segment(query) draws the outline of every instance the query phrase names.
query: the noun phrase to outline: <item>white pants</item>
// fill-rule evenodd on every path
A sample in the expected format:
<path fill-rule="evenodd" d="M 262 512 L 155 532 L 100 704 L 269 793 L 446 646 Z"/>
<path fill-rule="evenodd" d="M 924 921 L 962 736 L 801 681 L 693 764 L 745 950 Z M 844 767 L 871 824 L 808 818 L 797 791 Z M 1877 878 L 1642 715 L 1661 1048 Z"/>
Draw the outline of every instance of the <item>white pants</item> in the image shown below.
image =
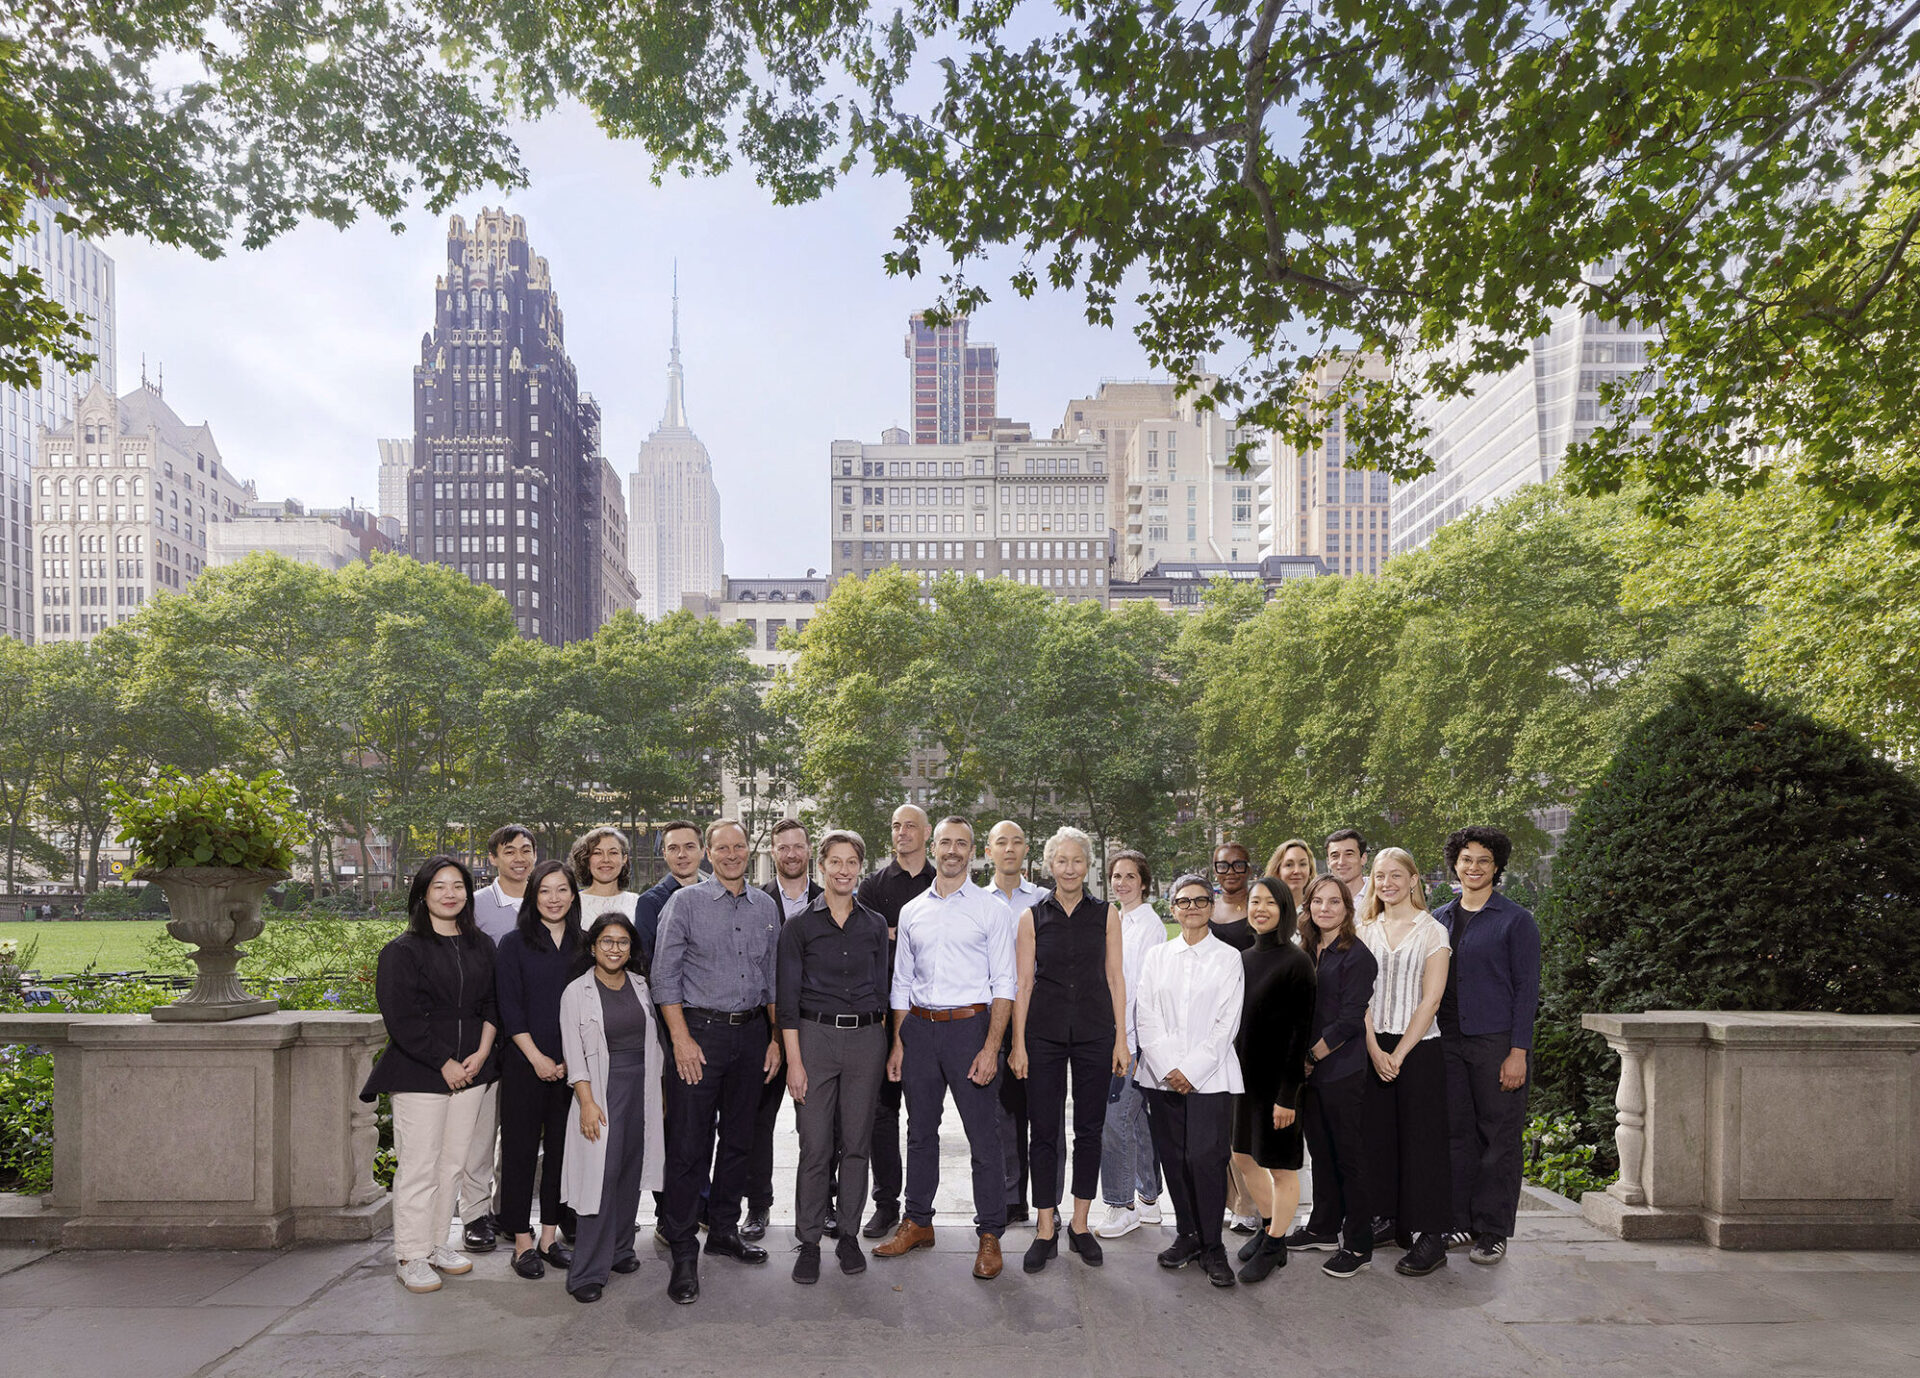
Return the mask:
<path fill-rule="evenodd" d="M 393 1236 L 397 1260 L 425 1260 L 433 1249 L 447 1240 L 463 1165 L 482 1109 L 492 1085 L 448 1093 L 398 1093 L 391 1096 L 396 1160 L 393 1188 Z"/>
<path fill-rule="evenodd" d="M 481 1105 L 466 1153 L 452 1208 L 458 1212 L 464 1225 L 495 1211 L 497 1203 L 495 1190 L 498 1179 L 498 1081 L 479 1087 L 482 1095 Z"/>

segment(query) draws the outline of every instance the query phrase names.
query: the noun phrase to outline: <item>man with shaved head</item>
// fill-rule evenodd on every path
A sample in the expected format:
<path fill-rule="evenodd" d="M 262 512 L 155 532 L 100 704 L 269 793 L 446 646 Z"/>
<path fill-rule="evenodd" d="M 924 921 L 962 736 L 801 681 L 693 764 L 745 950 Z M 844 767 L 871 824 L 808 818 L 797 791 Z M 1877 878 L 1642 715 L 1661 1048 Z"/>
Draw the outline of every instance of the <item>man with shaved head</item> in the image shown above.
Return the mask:
<path fill-rule="evenodd" d="M 860 904 L 880 914 L 888 922 L 890 971 L 900 914 L 907 903 L 932 886 L 936 871 L 926 855 L 931 828 L 924 808 L 905 802 L 894 811 L 891 821 L 892 854 L 887 864 L 861 883 L 856 896 Z M 874 1209 L 861 1232 L 868 1239 L 886 1238 L 900 1221 L 903 1172 L 900 1136 L 901 1083 L 883 1079 L 876 1109 L 869 1163 L 873 1178 Z M 846 1221 L 841 1228 L 852 1230 L 853 1221 Z"/>
<path fill-rule="evenodd" d="M 999 1052 L 999 1117 L 1010 1224 L 1025 1222 L 1030 1214 L 1027 1193 L 1029 1162 L 1029 1131 L 1025 1081 L 1008 1073 L 1007 1063 L 1012 1030 Z M 1049 891 L 1027 879 L 1026 868 L 1029 846 L 1023 827 L 1009 818 L 996 823 L 988 834 L 987 853 L 995 871 L 986 893 L 1002 905 L 1016 934 L 1019 915 L 1045 898 Z"/>

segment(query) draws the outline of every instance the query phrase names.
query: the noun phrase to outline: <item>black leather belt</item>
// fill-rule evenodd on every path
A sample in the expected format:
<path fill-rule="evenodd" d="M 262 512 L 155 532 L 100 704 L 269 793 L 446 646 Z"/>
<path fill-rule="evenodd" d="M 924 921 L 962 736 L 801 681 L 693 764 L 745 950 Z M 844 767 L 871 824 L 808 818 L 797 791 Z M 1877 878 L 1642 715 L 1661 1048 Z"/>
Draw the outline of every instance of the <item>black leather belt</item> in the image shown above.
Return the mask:
<path fill-rule="evenodd" d="M 683 1015 L 711 1023 L 723 1023 L 736 1026 L 745 1024 L 757 1017 L 764 1017 L 765 1013 L 764 1007 L 757 1006 L 744 1011 L 732 1012 L 683 1005 Z"/>
<path fill-rule="evenodd" d="M 866 1027 L 883 1021 L 886 1017 L 885 1011 L 859 1014 L 829 1014 L 802 1010 L 799 1017 L 819 1024 L 842 1029 L 856 1029 Z"/>

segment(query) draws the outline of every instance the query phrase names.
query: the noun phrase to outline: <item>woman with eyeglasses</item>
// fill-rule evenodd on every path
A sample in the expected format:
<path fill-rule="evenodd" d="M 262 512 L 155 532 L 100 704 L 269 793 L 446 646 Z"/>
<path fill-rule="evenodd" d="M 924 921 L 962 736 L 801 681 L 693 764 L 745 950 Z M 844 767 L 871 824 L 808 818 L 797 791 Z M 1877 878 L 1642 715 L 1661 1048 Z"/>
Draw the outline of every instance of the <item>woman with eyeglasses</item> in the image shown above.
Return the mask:
<path fill-rule="evenodd" d="M 629 965 L 638 948 L 633 920 L 617 913 L 600 916 L 586 934 L 593 967 L 568 986 L 562 996 L 560 1018 L 564 1058 L 577 1109 L 570 1117 L 562 1176 L 562 1196 L 578 1215 L 578 1232 L 567 1287 L 577 1302 L 599 1301 L 611 1272 L 632 1273 L 640 1267 L 634 1246 L 640 1192 L 662 1188 L 664 1151 L 660 1077 L 664 1065 L 645 968 Z"/>
<path fill-rule="evenodd" d="M 1254 933 L 1247 920 L 1248 887 L 1251 870 L 1250 856 L 1247 848 L 1238 842 L 1228 841 L 1218 846 L 1213 853 L 1212 866 L 1218 892 L 1210 918 L 1212 935 L 1243 953 L 1253 945 Z"/>
<path fill-rule="evenodd" d="M 581 920 L 587 926 L 606 913 L 618 913 L 630 919 L 634 918 L 639 895 L 628 889 L 631 873 L 629 848 L 625 834 L 609 825 L 592 829 L 576 841 L 569 851 L 568 864 L 581 890 Z"/>
<path fill-rule="evenodd" d="M 539 864 L 529 877 L 515 928 L 500 939 L 495 960 L 501 1027 L 505 1040 L 499 1101 L 501 1226 L 514 1240 L 511 1268 L 528 1281 L 544 1278 L 547 1264 L 566 1271 L 572 1258 L 567 1245 L 555 1238 L 564 1210 L 560 1190 L 567 1122 L 572 1104 L 561 1040 L 560 1007 L 564 990 L 588 963 L 581 924 L 579 891 L 565 862 L 550 860 Z M 541 1237 L 537 1248 L 531 1232 L 531 1209 L 536 1171 L 540 1180 Z"/>
<path fill-rule="evenodd" d="M 1171 908 L 1181 928 L 1177 938 L 1149 951 L 1142 965 L 1134 1016 L 1141 1047 L 1134 1074 L 1145 1095 L 1150 1128 L 1174 1204 L 1178 1233 L 1173 1245 L 1158 1255 L 1160 1266 L 1174 1270 L 1199 1261 L 1215 1287 L 1233 1287 L 1236 1279 L 1221 1241 L 1227 1187 L 1233 1095 L 1246 1089 L 1233 1044 L 1241 1020 L 1245 977 L 1239 953 L 1210 934 L 1213 889 L 1206 877 L 1188 873 L 1172 886 Z"/>

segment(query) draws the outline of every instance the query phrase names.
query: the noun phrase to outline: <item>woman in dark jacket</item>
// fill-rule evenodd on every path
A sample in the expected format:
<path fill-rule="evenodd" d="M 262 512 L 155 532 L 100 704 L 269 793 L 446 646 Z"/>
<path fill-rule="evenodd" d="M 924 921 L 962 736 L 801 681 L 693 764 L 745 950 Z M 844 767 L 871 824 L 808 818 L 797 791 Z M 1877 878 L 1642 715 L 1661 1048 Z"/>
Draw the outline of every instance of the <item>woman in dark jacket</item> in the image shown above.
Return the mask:
<path fill-rule="evenodd" d="M 1243 1013 L 1235 1043 L 1246 1088 L 1233 1103 L 1232 1148 L 1241 1176 L 1261 1214 L 1263 1229 L 1240 1250 L 1242 1283 L 1258 1282 L 1287 1261 L 1284 1238 L 1300 1199 L 1298 1173 L 1303 1161 L 1302 1130 L 1297 1118 L 1314 1007 L 1314 973 L 1310 958 L 1293 943 L 1297 922 L 1292 894 L 1279 878 L 1264 876 L 1252 882 L 1248 895 L 1248 921 L 1255 937 L 1243 957 L 1245 984 Z"/>
<path fill-rule="evenodd" d="M 459 1275 L 472 1271 L 471 1261 L 446 1245 L 456 1185 L 481 1106 L 480 1088 L 498 1077 L 492 1054 L 496 1030 L 493 945 L 474 925 L 472 873 L 456 859 L 442 854 L 423 863 L 410 884 L 408 929 L 381 950 L 376 975 L 376 999 L 391 1041 L 360 1092 L 365 1102 L 390 1094 L 397 1162 L 393 1186 L 393 1222 L 397 1277 L 410 1292 L 431 1292 L 441 1288 L 439 1274 Z"/>
<path fill-rule="evenodd" d="M 1365 1014 L 1373 992 L 1378 963 L 1369 948 L 1357 939 L 1352 894 L 1340 879 L 1329 875 L 1310 880 L 1305 889 L 1307 917 L 1302 940 L 1317 969 L 1316 1001 L 1302 1112 L 1304 1134 L 1313 1164 L 1313 1212 L 1308 1222 L 1285 1238 L 1290 1250 L 1335 1250 L 1322 1270 L 1330 1276 L 1347 1278 L 1368 1267 L 1373 1245 L 1371 1205 L 1366 1183 L 1362 1103 L 1366 1085 Z"/>
<path fill-rule="evenodd" d="M 501 1032 L 504 1036 L 499 1103 L 501 1139 L 501 1225 L 514 1239 L 513 1272 L 530 1280 L 544 1277 L 546 1263 L 566 1271 L 572 1252 L 554 1237 L 564 1211 L 560 1188 L 567 1120 L 573 1101 L 561 1047 L 560 1006 L 563 990 L 589 966 L 581 924 L 582 896 L 567 863 L 551 859 L 537 866 L 529 877 L 514 930 L 501 937 L 495 957 Z M 535 1170 L 539 1169 L 541 1236 L 537 1249 L 530 1228 Z"/>

